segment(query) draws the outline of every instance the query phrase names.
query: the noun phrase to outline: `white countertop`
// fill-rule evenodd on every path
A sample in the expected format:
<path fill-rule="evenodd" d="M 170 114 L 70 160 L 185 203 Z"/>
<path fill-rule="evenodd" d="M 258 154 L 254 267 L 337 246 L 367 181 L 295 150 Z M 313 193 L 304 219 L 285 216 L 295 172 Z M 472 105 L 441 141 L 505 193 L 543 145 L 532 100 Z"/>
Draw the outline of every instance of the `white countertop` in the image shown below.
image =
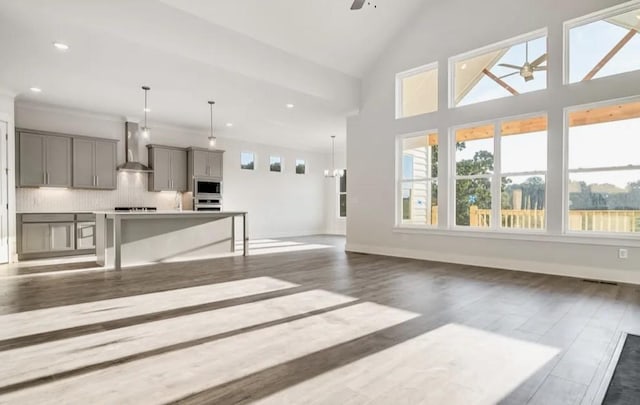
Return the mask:
<path fill-rule="evenodd" d="M 106 211 L 99 211 L 93 212 L 97 215 L 104 215 L 108 218 L 120 217 L 137 218 L 146 218 L 161 217 L 163 218 L 174 217 L 226 217 L 246 215 L 248 212 L 236 211 L 182 211 L 170 210 L 148 211 L 119 211 L 110 210 Z"/>

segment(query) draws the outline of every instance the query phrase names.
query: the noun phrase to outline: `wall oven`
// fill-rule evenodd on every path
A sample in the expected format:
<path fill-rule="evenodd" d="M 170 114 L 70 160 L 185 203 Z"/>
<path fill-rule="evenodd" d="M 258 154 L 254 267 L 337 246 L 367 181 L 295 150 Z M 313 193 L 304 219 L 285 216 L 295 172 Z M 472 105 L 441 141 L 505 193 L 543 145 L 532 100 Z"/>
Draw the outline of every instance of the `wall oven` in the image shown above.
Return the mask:
<path fill-rule="evenodd" d="M 222 181 L 218 180 L 203 179 L 199 178 L 194 178 L 194 199 L 220 199 L 222 195 Z"/>

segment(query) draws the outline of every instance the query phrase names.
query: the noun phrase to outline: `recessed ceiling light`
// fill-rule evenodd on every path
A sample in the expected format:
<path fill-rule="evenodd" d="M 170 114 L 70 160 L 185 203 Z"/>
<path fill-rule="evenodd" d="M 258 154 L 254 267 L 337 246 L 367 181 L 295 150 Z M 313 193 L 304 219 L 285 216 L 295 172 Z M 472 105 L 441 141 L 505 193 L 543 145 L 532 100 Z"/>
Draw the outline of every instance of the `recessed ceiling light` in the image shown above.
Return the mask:
<path fill-rule="evenodd" d="M 636 17 L 639 21 L 640 19 L 640 14 L 636 15 Z"/>
<path fill-rule="evenodd" d="M 65 51 L 69 50 L 69 46 L 67 44 L 60 42 L 54 42 L 53 45 L 55 48 L 61 51 Z"/>
<path fill-rule="evenodd" d="M 39 93 L 43 90 L 37 87 L 31 87 L 30 90 L 35 93 Z"/>
<path fill-rule="evenodd" d="M 151 110 L 150 108 L 144 108 L 143 111 L 148 113 L 152 111 Z"/>
<path fill-rule="evenodd" d="M 233 123 L 229 122 L 227 124 L 226 122 L 226 127 L 233 127 Z"/>
<path fill-rule="evenodd" d="M 463 65 L 462 63 L 461 69 L 464 70 L 467 68 L 467 64 L 465 62 Z"/>
<path fill-rule="evenodd" d="M 285 106 L 289 109 L 293 109 L 295 106 L 296 105 L 290 103 Z"/>

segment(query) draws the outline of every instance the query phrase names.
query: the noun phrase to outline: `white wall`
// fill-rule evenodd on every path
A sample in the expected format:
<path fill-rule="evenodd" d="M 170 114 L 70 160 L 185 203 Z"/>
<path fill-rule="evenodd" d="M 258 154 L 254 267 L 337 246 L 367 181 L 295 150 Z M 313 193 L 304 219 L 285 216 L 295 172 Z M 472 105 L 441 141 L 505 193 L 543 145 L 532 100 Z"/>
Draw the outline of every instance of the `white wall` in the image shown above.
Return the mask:
<path fill-rule="evenodd" d="M 219 138 L 217 147 L 226 151 L 224 158 L 224 210 L 249 211 L 250 238 L 294 236 L 324 233 L 326 228 L 325 219 L 325 184 L 322 170 L 326 158 L 325 154 L 269 146 Z M 29 189 L 16 189 L 18 211 L 92 210 L 122 206 L 150 205 L 163 209 L 172 209 L 175 202 L 175 193 L 152 193 L 147 191 L 147 174 L 118 173 L 118 190 L 110 191 Z M 121 140 L 117 145 L 119 163 L 124 162 L 124 119 L 116 117 L 57 108 L 47 106 L 17 103 L 16 108 L 16 127 Z M 154 125 L 152 119 L 149 126 L 153 129 L 151 143 L 185 147 L 189 146 L 206 147 L 208 134 L 185 129 Z M 253 171 L 240 170 L 240 151 L 255 152 L 257 169 Z M 268 168 L 270 154 L 281 156 L 284 160 L 284 173 L 269 173 Z M 294 159 L 305 159 L 307 163 L 307 175 L 297 175 L 294 171 Z M 142 163 L 147 163 L 145 155 Z"/>
<path fill-rule="evenodd" d="M 640 94 L 640 71 L 570 86 L 562 86 L 563 22 L 622 2 L 618 0 L 540 0 L 532 2 L 505 0 L 482 2 L 453 0 L 428 2 L 424 8 L 395 40 L 364 79 L 360 115 L 348 120 L 347 156 L 349 175 L 349 215 L 347 221 L 347 250 L 551 273 L 640 283 L 640 239 L 609 241 L 603 238 L 584 241 L 570 239 L 562 234 L 563 107 Z M 521 240 L 505 235 L 475 237 L 450 231 L 428 233 L 400 232 L 395 228 L 395 140 L 397 135 L 432 129 L 446 135 L 451 126 L 548 110 L 549 126 L 548 229 L 550 236 Z M 447 109 L 447 58 L 545 27 L 549 30 L 549 90 L 541 91 L 454 109 Z M 434 61 L 439 62 L 439 112 L 395 121 L 395 74 Z M 447 206 L 449 186 L 447 170 L 440 170 L 438 206 Z M 619 260 L 616 242 L 629 248 L 629 260 Z M 447 145 L 441 145 L 441 156 L 448 153 Z M 439 219 L 442 224 L 447 219 L 443 214 Z"/>

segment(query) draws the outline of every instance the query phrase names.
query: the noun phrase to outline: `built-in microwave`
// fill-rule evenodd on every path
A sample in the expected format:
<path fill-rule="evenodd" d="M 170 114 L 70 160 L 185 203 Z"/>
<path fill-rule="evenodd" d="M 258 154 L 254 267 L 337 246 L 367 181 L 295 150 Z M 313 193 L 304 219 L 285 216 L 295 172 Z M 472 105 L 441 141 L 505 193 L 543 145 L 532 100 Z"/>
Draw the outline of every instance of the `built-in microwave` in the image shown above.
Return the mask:
<path fill-rule="evenodd" d="M 194 181 L 194 199 L 213 199 L 220 198 L 222 194 L 222 182 L 218 180 L 203 179 L 195 178 Z"/>

